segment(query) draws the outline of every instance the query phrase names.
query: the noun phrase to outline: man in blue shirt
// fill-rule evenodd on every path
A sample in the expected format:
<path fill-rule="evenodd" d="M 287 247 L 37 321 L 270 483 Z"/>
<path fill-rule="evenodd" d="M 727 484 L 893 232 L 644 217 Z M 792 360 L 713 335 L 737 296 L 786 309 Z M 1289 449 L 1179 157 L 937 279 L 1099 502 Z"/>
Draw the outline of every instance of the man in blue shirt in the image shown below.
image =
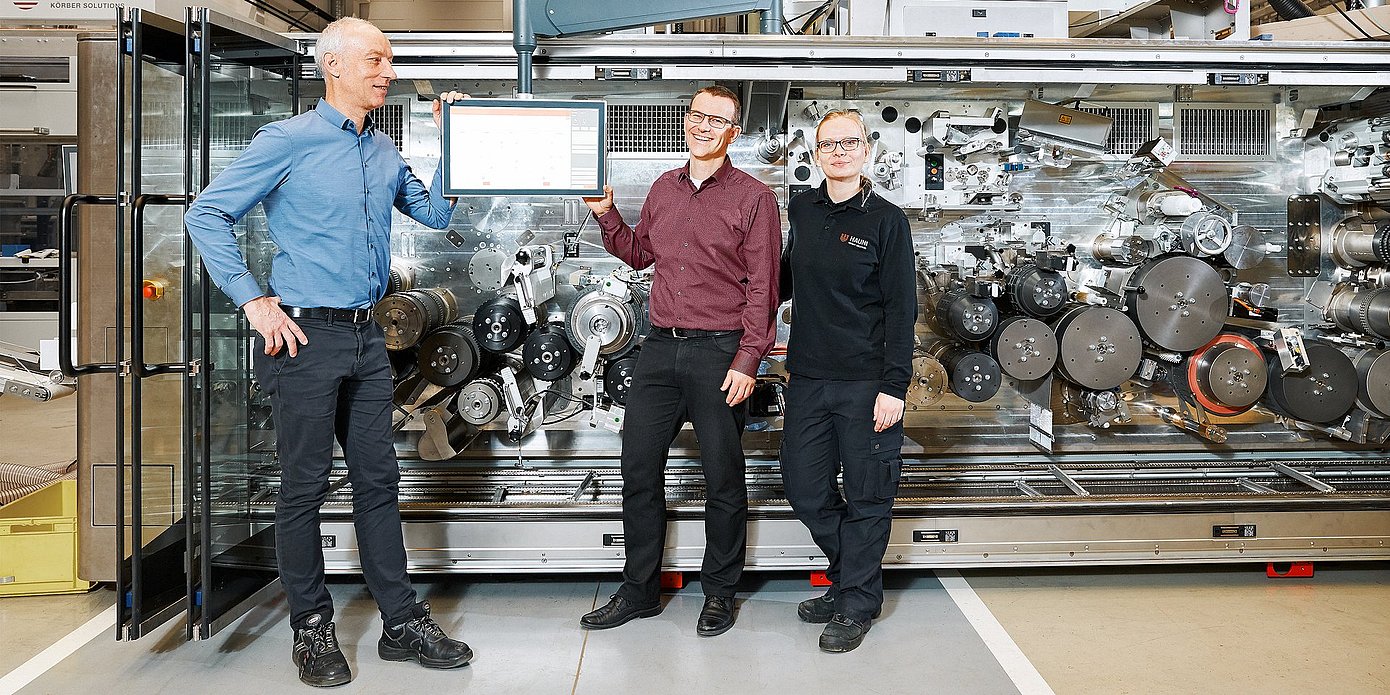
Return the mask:
<path fill-rule="evenodd" d="M 275 521 L 279 574 L 287 596 L 295 639 L 293 658 L 303 682 L 319 687 L 348 683 L 353 676 L 336 640 L 320 542 L 319 510 L 327 496 L 334 438 L 342 445 L 353 492 L 354 522 L 365 581 L 380 609 L 385 628 L 377 648 L 382 659 L 413 660 L 433 669 L 466 665 L 473 655 L 465 643 L 449 639 L 430 617 L 428 603 L 418 601 L 407 575 L 398 499 L 399 472 L 391 438 L 392 377 L 381 327 L 372 320 L 370 307 L 384 295 L 389 275 L 389 242 L 393 207 L 436 230 L 449 226 L 453 205 L 442 197 L 439 172 L 429 189 L 416 177 L 387 136 L 375 129 L 367 113 L 383 105 L 394 74 L 390 41 L 369 22 L 345 17 L 326 27 L 315 46 L 327 93 L 313 111 L 261 127 L 246 150 L 195 199 L 184 220 L 212 281 L 242 309 L 259 335 L 254 367 L 258 383 L 271 397 L 282 476 Z M 234 238 L 233 225 L 258 203 L 263 204 L 272 240 L 278 245 L 266 291 L 251 274 Z M 449 91 L 441 97 L 450 102 L 464 95 Z M 434 102 L 434 118 L 439 122 L 441 104 Z"/>

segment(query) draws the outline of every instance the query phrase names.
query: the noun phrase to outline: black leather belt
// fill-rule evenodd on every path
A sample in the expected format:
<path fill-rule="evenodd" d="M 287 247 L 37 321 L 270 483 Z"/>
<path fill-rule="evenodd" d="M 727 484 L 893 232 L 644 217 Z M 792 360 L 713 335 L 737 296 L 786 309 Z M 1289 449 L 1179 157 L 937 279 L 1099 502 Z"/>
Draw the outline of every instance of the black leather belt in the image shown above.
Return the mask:
<path fill-rule="evenodd" d="M 356 309 L 348 309 L 321 307 L 297 307 L 281 305 L 281 309 L 291 318 L 309 318 L 353 323 L 357 324 L 366 323 L 372 320 L 372 314 L 371 309 L 364 308 Z"/>
<path fill-rule="evenodd" d="M 652 331 L 663 336 L 679 339 L 687 339 L 710 338 L 725 336 L 740 332 L 742 329 L 722 330 L 708 330 L 690 329 L 670 327 L 662 327 L 652 326 Z"/>

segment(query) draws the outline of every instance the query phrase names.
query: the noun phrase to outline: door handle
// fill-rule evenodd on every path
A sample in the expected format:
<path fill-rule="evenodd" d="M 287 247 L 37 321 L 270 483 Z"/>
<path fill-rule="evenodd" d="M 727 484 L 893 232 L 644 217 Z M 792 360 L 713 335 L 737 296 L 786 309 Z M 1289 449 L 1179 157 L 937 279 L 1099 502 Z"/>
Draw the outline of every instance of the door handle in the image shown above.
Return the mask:
<path fill-rule="evenodd" d="M 72 194 L 64 198 L 60 214 L 59 255 L 60 286 L 59 291 L 59 368 L 64 375 L 71 377 L 101 373 L 115 373 L 118 366 L 114 363 L 93 363 L 78 365 L 74 363 L 72 344 L 72 239 L 74 234 L 73 215 L 79 205 L 117 205 L 117 196 L 108 196 L 85 194 Z M 118 290 L 115 301 L 120 302 Z"/>
<path fill-rule="evenodd" d="M 144 220 L 146 208 L 151 205 L 164 206 L 182 206 L 187 204 L 188 195 L 141 194 L 135 198 L 132 208 L 131 267 L 131 357 L 132 373 L 141 378 L 162 374 L 177 373 L 186 369 L 186 363 L 178 362 L 147 364 L 144 360 L 144 304 L 143 287 L 144 265 Z"/>

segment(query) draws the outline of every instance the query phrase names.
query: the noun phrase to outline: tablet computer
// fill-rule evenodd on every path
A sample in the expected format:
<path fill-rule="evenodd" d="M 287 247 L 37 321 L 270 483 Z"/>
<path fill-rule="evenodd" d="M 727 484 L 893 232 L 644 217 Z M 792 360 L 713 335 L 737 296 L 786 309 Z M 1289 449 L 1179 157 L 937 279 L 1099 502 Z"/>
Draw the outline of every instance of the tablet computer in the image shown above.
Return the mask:
<path fill-rule="evenodd" d="M 444 196 L 563 195 L 601 196 L 606 178 L 606 149 L 605 145 L 606 103 L 600 101 L 523 100 L 517 99 L 467 99 L 444 105 L 441 129 Z"/>

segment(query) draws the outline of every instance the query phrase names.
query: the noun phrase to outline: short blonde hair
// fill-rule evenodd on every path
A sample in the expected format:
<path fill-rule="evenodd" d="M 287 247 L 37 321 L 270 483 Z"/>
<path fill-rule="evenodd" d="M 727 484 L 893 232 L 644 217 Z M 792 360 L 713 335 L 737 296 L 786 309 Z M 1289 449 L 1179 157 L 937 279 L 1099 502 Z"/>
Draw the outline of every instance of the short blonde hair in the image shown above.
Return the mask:
<path fill-rule="evenodd" d="M 860 112 L 853 109 L 837 109 L 828 112 L 821 118 L 816 127 L 816 141 L 819 142 L 819 132 L 824 125 L 831 120 L 837 118 L 845 118 L 855 121 L 860 127 L 863 137 L 863 145 L 867 147 L 869 138 L 866 125 Z"/>

